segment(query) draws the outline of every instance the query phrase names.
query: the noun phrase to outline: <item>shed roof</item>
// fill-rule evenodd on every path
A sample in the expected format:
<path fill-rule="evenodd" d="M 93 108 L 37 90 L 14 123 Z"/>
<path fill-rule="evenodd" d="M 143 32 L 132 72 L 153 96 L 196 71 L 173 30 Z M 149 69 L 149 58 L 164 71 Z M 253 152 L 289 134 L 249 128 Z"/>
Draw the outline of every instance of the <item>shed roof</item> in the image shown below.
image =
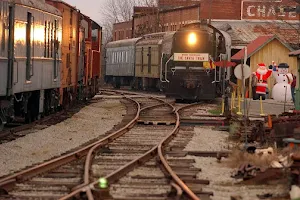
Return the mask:
<path fill-rule="evenodd" d="M 282 41 L 289 44 L 292 48 L 298 49 L 300 41 L 299 36 L 299 22 L 268 21 L 256 21 L 236 20 L 232 21 L 228 20 L 223 21 L 212 21 L 212 25 L 220 30 L 225 31 L 231 36 L 232 40 L 232 48 L 237 49 L 242 49 L 258 37 L 262 35 L 272 35 L 276 34 Z"/>
<path fill-rule="evenodd" d="M 299 56 L 300 54 L 300 49 L 297 50 L 289 53 L 289 56 Z"/>
<path fill-rule="evenodd" d="M 247 45 L 247 58 L 251 57 L 254 54 L 261 49 L 267 44 L 272 41 L 276 39 L 283 45 L 290 50 L 293 51 L 293 49 L 289 46 L 286 44 L 280 39 L 275 35 L 263 35 L 265 36 L 260 36 Z M 245 49 L 243 49 L 230 58 L 233 60 L 239 60 L 244 58 L 245 53 Z"/>

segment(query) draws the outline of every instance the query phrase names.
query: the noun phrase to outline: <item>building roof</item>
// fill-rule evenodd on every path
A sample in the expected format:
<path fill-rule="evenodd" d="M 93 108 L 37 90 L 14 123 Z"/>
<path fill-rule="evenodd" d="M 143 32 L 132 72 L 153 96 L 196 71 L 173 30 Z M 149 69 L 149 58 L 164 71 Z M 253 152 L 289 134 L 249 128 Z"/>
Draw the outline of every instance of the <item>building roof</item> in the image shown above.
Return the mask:
<path fill-rule="evenodd" d="M 289 53 L 289 56 L 299 56 L 300 54 L 300 49 L 297 50 Z"/>
<path fill-rule="evenodd" d="M 225 21 L 212 21 L 212 25 L 221 30 L 227 32 L 231 36 L 232 40 L 232 48 L 237 49 L 242 49 L 258 37 L 262 35 L 266 35 L 275 34 L 284 42 L 289 44 L 293 48 L 298 49 L 300 41 L 299 26 L 299 22 L 294 22 L 272 21 L 258 21 L 236 20 L 232 21 L 229 20 Z"/>
<path fill-rule="evenodd" d="M 276 39 L 280 42 L 287 48 L 292 51 L 294 50 L 289 46 L 286 44 L 280 39 L 275 35 L 263 35 L 265 36 L 260 36 L 247 45 L 247 58 L 251 57 L 254 54 L 264 47 L 267 44 L 272 41 Z M 245 49 L 243 49 L 230 58 L 233 60 L 239 60 L 244 59 L 245 53 Z"/>

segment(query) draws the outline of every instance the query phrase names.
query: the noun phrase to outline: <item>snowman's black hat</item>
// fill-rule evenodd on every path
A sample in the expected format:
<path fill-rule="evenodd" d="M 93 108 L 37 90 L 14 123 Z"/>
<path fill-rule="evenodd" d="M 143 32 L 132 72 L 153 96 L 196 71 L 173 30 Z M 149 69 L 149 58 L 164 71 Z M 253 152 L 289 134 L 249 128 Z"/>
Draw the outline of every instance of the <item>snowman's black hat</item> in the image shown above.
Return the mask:
<path fill-rule="evenodd" d="M 278 68 L 289 68 L 289 65 L 286 63 L 280 63 L 278 66 Z"/>

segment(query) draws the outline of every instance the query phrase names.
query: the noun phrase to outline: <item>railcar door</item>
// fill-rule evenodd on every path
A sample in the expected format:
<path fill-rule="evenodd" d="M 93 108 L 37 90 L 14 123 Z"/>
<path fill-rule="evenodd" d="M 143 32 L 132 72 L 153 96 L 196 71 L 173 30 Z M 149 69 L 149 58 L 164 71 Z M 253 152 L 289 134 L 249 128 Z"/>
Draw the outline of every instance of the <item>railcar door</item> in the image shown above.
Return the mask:
<path fill-rule="evenodd" d="M 84 75 L 85 57 L 85 32 L 83 28 L 80 28 L 79 33 L 79 49 L 78 54 L 79 52 L 78 58 L 79 56 L 78 67 L 78 96 L 79 100 L 82 100 L 84 95 L 83 92 L 84 94 L 83 88 L 84 90 L 84 79 L 83 81 Z"/>
<path fill-rule="evenodd" d="M 14 9 L 15 9 L 13 5 L 12 5 L 10 6 L 9 7 L 9 12 L 8 27 L 9 31 L 8 36 L 9 34 L 8 41 L 8 70 L 7 79 L 8 77 L 7 86 L 7 96 L 9 96 L 12 94 L 13 78 L 14 59 L 14 26 L 15 22 L 14 18 Z"/>

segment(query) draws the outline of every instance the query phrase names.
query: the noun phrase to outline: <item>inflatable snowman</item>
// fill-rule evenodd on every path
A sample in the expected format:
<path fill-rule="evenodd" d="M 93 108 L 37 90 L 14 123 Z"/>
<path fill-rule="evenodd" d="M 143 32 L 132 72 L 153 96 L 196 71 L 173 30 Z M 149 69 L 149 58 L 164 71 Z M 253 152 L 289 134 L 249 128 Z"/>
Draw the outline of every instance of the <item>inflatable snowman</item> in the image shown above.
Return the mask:
<path fill-rule="evenodd" d="M 291 84 L 293 80 L 293 78 L 292 74 L 288 73 L 288 69 L 289 67 L 287 63 L 280 63 L 277 68 L 275 64 L 272 65 L 274 66 L 273 71 L 273 75 L 276 80 L 276 84 L 274 86 L 272 90 L 272 95 L 274 100 L 281 102 L 290 101 L 292 100 L 291 87 L 290 83 Z"/>

